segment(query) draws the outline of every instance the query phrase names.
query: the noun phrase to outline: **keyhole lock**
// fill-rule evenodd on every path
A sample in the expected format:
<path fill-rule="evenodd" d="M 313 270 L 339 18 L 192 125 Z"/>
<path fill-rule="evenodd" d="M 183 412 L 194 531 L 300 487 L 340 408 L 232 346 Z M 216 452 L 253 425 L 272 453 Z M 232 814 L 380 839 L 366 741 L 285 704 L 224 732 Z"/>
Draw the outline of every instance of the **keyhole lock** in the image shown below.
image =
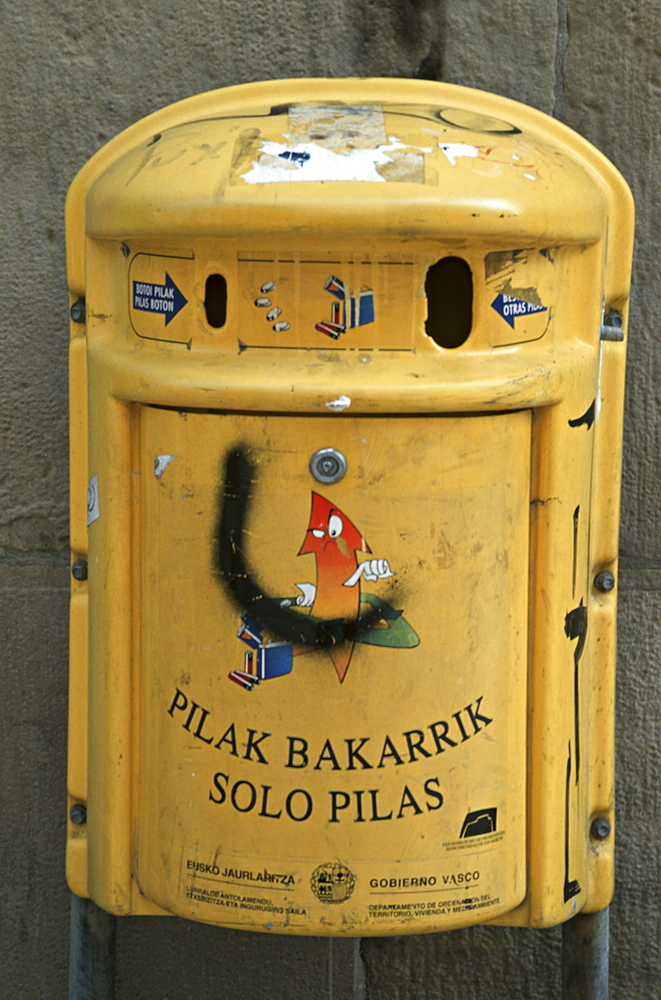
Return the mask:
<path fill-rule="evenodd" d="M 331 484 L 339 482 L 345 474 L 347 469 L 347 460 L 339 450 L 332 448 L 323 448 L 314 453 L 310 460 L 310 470 L 314 478 L 319 482 L 325 484 Z"/>

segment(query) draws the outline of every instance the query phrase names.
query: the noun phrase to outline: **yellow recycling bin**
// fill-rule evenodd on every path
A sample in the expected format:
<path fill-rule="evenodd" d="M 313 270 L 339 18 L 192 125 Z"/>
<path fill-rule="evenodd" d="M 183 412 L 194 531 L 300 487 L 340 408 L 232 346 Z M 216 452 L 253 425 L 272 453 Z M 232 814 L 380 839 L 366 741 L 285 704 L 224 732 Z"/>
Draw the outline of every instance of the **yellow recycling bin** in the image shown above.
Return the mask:
<path fill-rule="evenodd" d="M 318 935 L 417 933 L 485 922 L 546 926 L 607 906 L 612 892 L 615 593 L 624 359 L 633 216 L 630 193 L 617 171 L 581 137 L 539 112 L 493 95 L 436 83 L 396 80 L 297 80 L 245 85 L 194 97 L 150 116 L 110 142 L 81 171 L 68 194 L 67 229 L 71 299 L 72 597 L 68 876 L 71 888 L 115 914 L 174 914 L 231 928 Z"/>

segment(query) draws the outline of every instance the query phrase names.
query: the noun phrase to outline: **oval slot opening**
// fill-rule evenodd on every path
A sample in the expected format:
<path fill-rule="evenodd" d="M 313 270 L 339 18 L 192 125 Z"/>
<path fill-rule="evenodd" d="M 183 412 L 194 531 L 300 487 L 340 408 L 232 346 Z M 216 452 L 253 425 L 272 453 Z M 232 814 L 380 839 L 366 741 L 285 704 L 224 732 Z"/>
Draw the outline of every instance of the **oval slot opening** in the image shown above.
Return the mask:
<path fill-rule="evenodd" d="M 227 310 L 227 284 L 225 279 L 221 274 L 215 273 L 208 276 L 205 287 L 205 295 L 204 304 L 207 322 L 213 328 L 217 329 L 225 326 Z"/>
<path fill-rule="evenodd" d="M 437 344 L 444 348 L 453 349 L 462 345 L 468 338 L 472 330 L 473 285 L 471 268 L 465 260 L 459 257 L 449 256 L 438 261 L 428 268 L 425 283 L 425 290 L 428 309 L 425 327 L 427 335 Z"/>

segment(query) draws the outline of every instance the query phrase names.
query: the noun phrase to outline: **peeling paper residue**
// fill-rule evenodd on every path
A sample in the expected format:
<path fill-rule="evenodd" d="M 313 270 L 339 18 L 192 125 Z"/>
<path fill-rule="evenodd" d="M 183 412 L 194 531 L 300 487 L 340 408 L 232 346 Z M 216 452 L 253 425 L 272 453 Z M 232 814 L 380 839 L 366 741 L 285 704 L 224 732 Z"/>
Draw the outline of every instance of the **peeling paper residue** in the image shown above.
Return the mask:
<path fill-rule="evenodd" d="M 174 461 L 177 456 L 175 455 L 163 454 L 165 455 L 158 455 L 154 460 L 154 474 L 157 479 L 160 479 L 170 464 Z"/>
<path fill-rule="evenodd" d="M 351 406 L 351 398 L 345 395 L 341 395 L 336 399 L 325 403 L 326 407 L 334 412 L 341 412 Z"/>
<path fill-rule="evenodd" d="M 424 181 L 423 158 L 422 153 L 431 152 L 431 147 L 412 147 L 398 140 L 391 136 L 387 143 L 371 148 L 352 148 L 336 151 L 314 142 L 299 142 L 292 146 L 272 141 L 261 142 L 259 158 L 242 177 L 243 181 L 253 184 L 292 182 L 336 181 L 386 182 L 389 169 L 400 160 L 405 160 L 405 164 L 396 179 L 420 183 Z"/>
<path fill-rule="evenodd" d="M 463 143 L 439 143 L 439 147 L 451 164 L 455 167 L 457 159 L 466 157 L 471 158 L 479 157 L 480 153 L 479 148 L 472 145 Z"/>
<path fill-rule="evenodd" d="M 376 105 L 305 105 L 289 107 L 289 123 L 292 130 L 286 137 L 296 142 L 315 142 L 331 149 L 373 149 L 386 142 L 386 132 L 383 108 Z"/>

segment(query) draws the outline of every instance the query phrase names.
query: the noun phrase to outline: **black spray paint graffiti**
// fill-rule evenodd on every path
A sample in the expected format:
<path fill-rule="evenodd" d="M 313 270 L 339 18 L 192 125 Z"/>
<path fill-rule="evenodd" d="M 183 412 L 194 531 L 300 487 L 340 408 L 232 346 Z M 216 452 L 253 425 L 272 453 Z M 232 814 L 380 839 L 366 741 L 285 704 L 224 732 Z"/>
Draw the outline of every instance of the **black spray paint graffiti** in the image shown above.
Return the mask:
<path fill-rule="evenodd" d="M 574 665 L 573 693 L 574 703 L 575 780 L 578 786 L 580 767 L 580 662 L 585 648 L 588 625 L 587 609 L 581 597 L 580 604 L 565 615 L 564 630 L 568 639 L 577 641 L 573 653 Z M 565 795 L 565 871 L 563 893 L 565 903 L 582 891 L 578 880 L 570 878 L 569 871 L 570 860 L 569 854 L 570 794 L 571 783 L 572 755 L 571 741 L 568 746 Z M 572 598 L 575 599 L 577 576 L 579 531 L 581 508 L 577 504 L 573 514 Z M 568 422 L 573 427 L 586 424 L 589 431 L 594 419 L 594 401 L 591 406 L 580 419 Z"/>
<path fill-rule="evenodd" d="M 565 617 L 565 633 L 570 640 L 578 640 L 574 649 L 574 705 L 575 727 L 576 758 L 575 779 L 578 783 L 580 763 L 580 752 L 579 685 L 580 678 L 579 671 L 579 663 L 585 647 L 587 632 L 587 609 L 581 600 L 579 606 L 571 610 Z"/>
<path fill-rule="evenodd" d="M 573 553 L 572 576 L 572 599 L 575 599 L 578 558 L 579 525 L 580 517 L 580 505 L 577 505 L 574 511 L 573 520 Z"/>
<path fill-rule="evenodd" d="M 565 874 L 563 894 L 565 903 L 582 891 L 578 880 L 569 878 L 569 829 L 570 811 L 569 807 L 570 797 L 571 771 L 571 744 L 568 744 L 568 752 L 566 776 L 565 799 L 565 848 L 564 852 L 565 856 Z"/>
<path fill-rule="evenodd" d="M 218 505 L 219 509 L 213 546 L 213 570 L 228 595 L 240 611 L 247 611 L 262 627 L 282 641 L 312 648 L 327 649 L 335 645 L 360 641 L 382 618 L 381 610 L 373 608 L 356 619 L 313 620 L 281 605 L 280 601 L 267 595 L 257 581 L 246 559 L 244 538 L 251 500 L 257 477 L 256 467 L 249 457 L 247 447 L 238 447 L 228 453 L 224 462 L 223 479 Z"/>
<path fill-rule="evenodd" d="M 569 426 L 574 428 L 582 426 L 585 426 L 587 430 L 590 430 L 595 420 L 596 406 L 596 401 L 594 399 L 584 414 L 577 418 L 568 421 Z"/>

